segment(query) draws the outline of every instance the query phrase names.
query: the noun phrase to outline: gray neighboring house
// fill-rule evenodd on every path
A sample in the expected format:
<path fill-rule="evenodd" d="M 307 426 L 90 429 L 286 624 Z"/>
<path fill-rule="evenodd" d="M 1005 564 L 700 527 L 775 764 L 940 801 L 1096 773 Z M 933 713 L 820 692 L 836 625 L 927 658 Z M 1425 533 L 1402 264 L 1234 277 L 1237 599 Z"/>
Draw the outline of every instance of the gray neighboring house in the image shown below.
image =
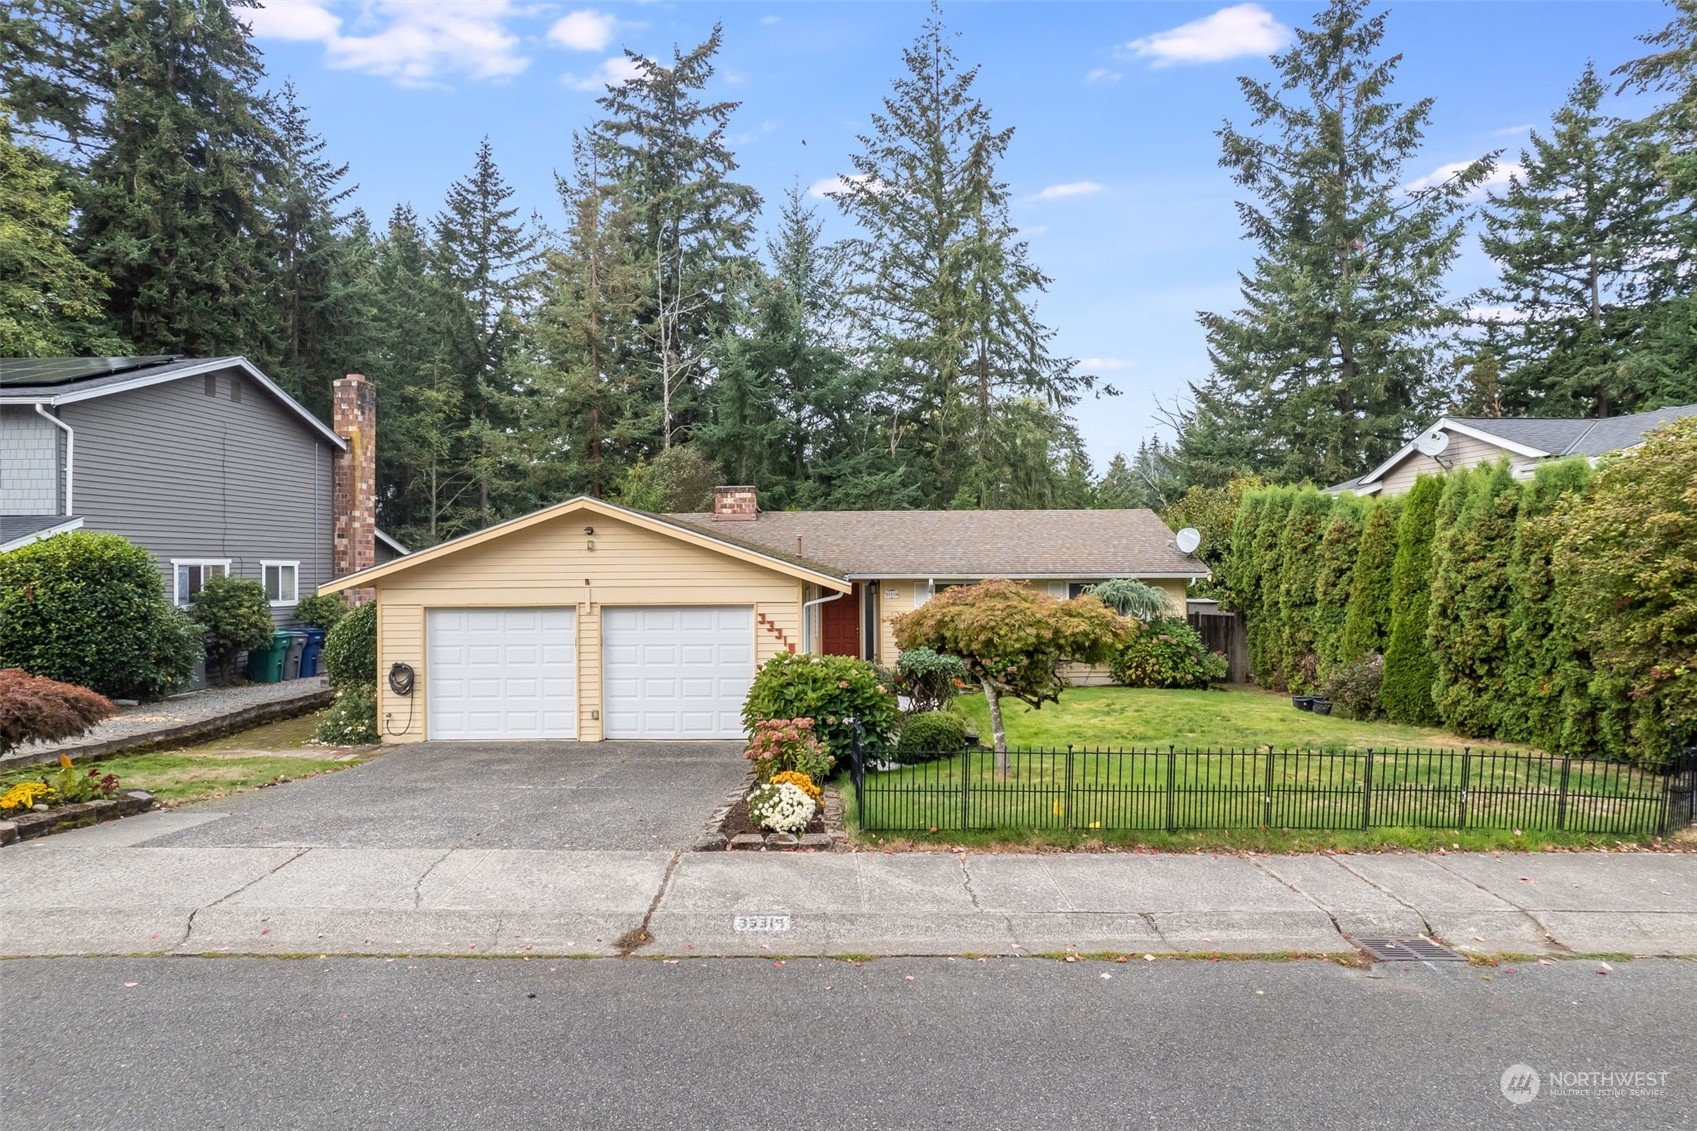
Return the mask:
<path fill-rule="evenodd" d="M 1592 460 L 1639 445 L 1647 432 L 1663 424 L 1697 414 L 1697 405 L 1684 405 L 1607 418 L 1482 418 L 1444 417 L 1381 464 L 1364 475 L 1326 488 L 1333 496 L 1348 491 L 1363 495 L 1397 495 L 1408 491 L 1420 474 L 1442 474 L 1508 458 L 1516 478 L 1530 478 L 1541 461 L 1583 456 Z M 1441 436 L 1441 450 L 1428 455 L 1418 447 L 1421 439 Z"/>
<path fill-rule="evenodd" d="M 293 624 L 296 601 L 337 576 L 393 559 L 407 551 L 375 528 L 375 390 L 358 374 L 337 381 L 335 425 L 324 424 L 244 358 L 139 357 L 135 358 L 0 359 L 0 552 L 74 528 L 118 533 L 154 553 L 173 601 L 185 606 L 207 578 L 224 574 L 261 581 L 279 627 Z"/>

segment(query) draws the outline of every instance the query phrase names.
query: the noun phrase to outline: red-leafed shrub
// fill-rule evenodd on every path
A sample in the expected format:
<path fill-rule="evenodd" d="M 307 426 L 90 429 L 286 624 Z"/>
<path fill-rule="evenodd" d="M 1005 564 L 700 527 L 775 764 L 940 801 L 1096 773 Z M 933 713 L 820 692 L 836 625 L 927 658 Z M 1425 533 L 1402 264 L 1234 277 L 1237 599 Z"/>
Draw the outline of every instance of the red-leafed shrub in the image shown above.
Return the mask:
<path fill-rule="evenodd" d="M 0 755 L 20 744 L 32 741 L 52 742 L 80 736 L 117 709 L 110 700 L 85 688 L 30 674 L 20 668 L 0 669 Z"/>

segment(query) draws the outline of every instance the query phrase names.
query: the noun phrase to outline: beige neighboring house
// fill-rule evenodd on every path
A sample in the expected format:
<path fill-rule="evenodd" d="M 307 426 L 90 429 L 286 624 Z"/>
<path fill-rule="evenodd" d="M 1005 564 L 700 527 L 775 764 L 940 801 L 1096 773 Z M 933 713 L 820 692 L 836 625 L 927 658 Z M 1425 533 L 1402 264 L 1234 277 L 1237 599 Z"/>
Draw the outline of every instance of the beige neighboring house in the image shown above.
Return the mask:
<path fill-rule="evenodd" d="M 741 708 L 756 667 L 780 653 L 841 654 L 890 664 L 897 655 L 890 622 L 946 587 L 999 576 L 1024 580 L 1064 599 L 1108 577 L 1136 577 L 1164 590 L 1181 617 L 1188 583 L 1209 575 L 1202 563 L 1176 549 L 1173 532 L 1149 510 L 1041 511 L 760 512 L 752 487 L 718 488 L 712 513 L 653 515 L 581 497 L 342 578 L 319 591 L 366 590 L 378 603 L 379 723 L 384 741 L 571 739 L 717 739 L 742 737 Z"/>
<path fill-rule="evenodd" d="M 1594 459 L 1639 445 L 1648 430 L 1697 413 L 1697 405 L 1686 405 L 1609 418 L 1481 418 L 1445 417 L 1416 437 L 1383 463 L 1363 476 L 1326 488 L 1333 495 L 1349 491 L 1364 495 L 1398 495 L 1410 489 L 1419 474 L 1439 474 L 1508 458 L 1515 476 L 1529 479 L 1541 461 L 1579 456 Z"/>

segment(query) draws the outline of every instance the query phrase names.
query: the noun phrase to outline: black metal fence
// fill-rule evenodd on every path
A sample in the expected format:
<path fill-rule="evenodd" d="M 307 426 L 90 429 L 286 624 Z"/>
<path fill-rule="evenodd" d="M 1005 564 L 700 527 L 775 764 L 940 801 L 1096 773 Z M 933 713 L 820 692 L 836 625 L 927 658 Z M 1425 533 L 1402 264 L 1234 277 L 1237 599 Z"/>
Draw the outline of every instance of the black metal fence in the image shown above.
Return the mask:
<path fill-rule="evenodd" d="M 1492 749 L 1068 749 L 1011 749 L 1005 772 L 999 772 L 995 753 L 981 750 L 947 754 L 906 767 L 869 765 L 857 754 L 851 763 L 859 823 L 864 829 L 886 831 L 958 831 L 1003 829 L 1180 831 L 1246 829 L 1339 830 L 1402 827 L 1533 830 L 1654 836 L 1697 820 L 1697 751 L 1687 751 L 1669 772 L 1650 772 L 1629 765 Z"/>

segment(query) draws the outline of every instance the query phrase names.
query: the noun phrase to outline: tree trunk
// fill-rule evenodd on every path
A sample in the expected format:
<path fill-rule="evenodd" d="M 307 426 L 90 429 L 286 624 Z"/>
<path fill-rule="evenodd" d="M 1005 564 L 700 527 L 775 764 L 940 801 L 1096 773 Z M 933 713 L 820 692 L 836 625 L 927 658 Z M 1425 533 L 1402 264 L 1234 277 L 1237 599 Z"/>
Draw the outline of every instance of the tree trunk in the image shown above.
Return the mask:
<path fill-rule="evenodd" d="M 981 678 L 980 682 L 985 695 L 991 722 L 993 744 L 996 756 L 996 766 L 995 773 L 998 778 L 1007 778 L 1009 770 L 1009 760 L 1005 729 L 997 691 L 988 679 Z"/>

